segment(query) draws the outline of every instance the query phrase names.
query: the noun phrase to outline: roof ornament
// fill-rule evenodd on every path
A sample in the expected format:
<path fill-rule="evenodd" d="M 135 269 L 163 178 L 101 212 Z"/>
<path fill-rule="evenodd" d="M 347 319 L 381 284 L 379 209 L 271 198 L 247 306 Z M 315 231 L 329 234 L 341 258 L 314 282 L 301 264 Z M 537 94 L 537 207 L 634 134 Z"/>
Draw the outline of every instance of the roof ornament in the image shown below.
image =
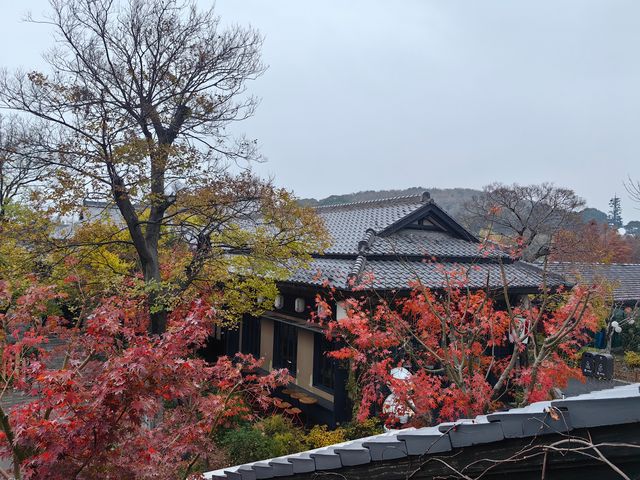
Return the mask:
<path fill-rule="evenodd" d="M 366 259 L 364 255 L 360 254 L 356 259 L 347 277 L 347 287 L 353 288 L 359 280 L 360 276 L 364 269 Z"/>
<path fill-rule="evenodd" d="M 367 250 L 371 247 L 371 245 L 376 233 L 374 229 L 368 228 L 365 235 L 363 239 L 358 242 L 358 252 L 361 254 L 365 254 Z"/>

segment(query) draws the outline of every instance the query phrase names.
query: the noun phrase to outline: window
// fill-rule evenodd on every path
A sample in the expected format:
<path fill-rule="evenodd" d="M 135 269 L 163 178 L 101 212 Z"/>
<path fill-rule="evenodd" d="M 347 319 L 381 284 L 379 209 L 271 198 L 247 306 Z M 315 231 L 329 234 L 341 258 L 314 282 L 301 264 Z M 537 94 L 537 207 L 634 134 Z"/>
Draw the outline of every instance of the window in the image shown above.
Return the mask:
<path fill-rule="evenodd" d="M 287 368 L 292 376 L 296 376 L 297 362 L 297 328 L 293 325 L 286 323 L 276 321 L 274 324 L 274 334 L 273 365 L 274 368 Z"/>
<path fill-rule="evenodd" d="M 246 354 L 250 354 L 257 358 L 261 357 L 260 356 L 261 326 L 260 319 L 249 315 L 244 315 L 242 322 L 242 340 L 241 351 Z"/>
<path fill-rule="evenodd" d="M 335 350 L 335 345 L 326 338 L 324 334 L 316 333 L 314 336 L 314 361 L 313 382 L 314 386 L 318 387 L 324 390 L 333 391 L 335 382 L 335 365 L 336 361 L 325 354 L 330 351 Z"/>

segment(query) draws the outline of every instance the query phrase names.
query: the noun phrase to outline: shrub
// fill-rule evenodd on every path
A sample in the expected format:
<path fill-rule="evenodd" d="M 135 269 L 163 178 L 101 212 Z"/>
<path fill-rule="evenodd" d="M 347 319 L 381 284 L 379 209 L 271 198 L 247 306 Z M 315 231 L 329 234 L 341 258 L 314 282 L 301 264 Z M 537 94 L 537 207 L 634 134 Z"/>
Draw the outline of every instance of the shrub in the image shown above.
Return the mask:
<path fill-rule="evenodd" d="M 383 433 L 383 426 L 379 419 L 375 418 L 370 418 L 362 422 L 353 421 L 342 426 L 346 439 L 351 440 Z"/>
<path fill-rule="evenodd" d="M 315 425 L 309 432 L 306 437 L 306 442 L 310 448 L 319 448 L 346 441 L 347 440 L 344 429 L 339 428 L 329 432 L 327 425 Z"/>
<path fill-rule="evenodd" d="M 264 432 L 265 435 L 269 436 L 273 436 L 277 434 L 281 434 L 301 429 L 296 428 L 291 420 L 280 415 L 272 415 L 260 420 L 255 427 Z"/>
<path fill-rule="evenodd" d="M 280 415 L 273 415 L 262 420 L 256 424 L 256 429 L 260 430 L 268 437 L 272 438 L 274 447 L 278 456 L 296 453 L 307 449 L 307 445 L 305 442 L 305 435 L 303 430 L 295 426 L 291 420 Z"/>
<path fill-rule="evenodd" d="M 624 356 L 624 360 L 627 365 L 632 368 L 640 368 L 640 353 L 631 351 L 627 351 Z"/>
<path fill-rule="evenodd" d="M 220 443 L 226 450 L 232 464 L 241 464 L 300 452 L 308 449 L 319 448 L 353 439 L 374 435 L 383 432 L 381 423 L 376 419 L 369 419 L 363 422 L 354 422 L 348 423 L 334 430 L 329 430 L 326 425 L 315 425 L 306 435 L 304 430 L 294 425 L 291 420 L 280 415 L 273 415 L 263 419 L 252 426 L 246 425 L 240 428 L 224 432 L 220 437 Z"/>
<path fill-rule="evenodd" d="M 301 431 L 298 433 L 294 432 L 278 433 L 273 438 L 275 446 L 277 450 L 277 456 L 287 455 L 300 452 L 308 449 L 308 447 L 304 433 Z"/>
<path fill-rule="evenodd" d="M 233 465 L 247 463 L 279 456 L 279 447 L 273 438 L 267 436 L 261 431 L 255 428 L 245 426 L 237 429 L 227 431 L 222 435 L 221 444 L 227 452 Z"/>

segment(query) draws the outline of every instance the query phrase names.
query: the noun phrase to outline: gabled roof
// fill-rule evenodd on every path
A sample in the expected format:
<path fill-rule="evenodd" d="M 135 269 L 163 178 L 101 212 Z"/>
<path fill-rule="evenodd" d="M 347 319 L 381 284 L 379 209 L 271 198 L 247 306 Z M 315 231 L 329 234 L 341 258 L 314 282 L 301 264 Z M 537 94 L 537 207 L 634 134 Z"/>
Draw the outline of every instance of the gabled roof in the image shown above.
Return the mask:
<path fill-rule="evenodd" d="M 614 301 L 619 302 L 636 302 L 640 301 L 640 264 L 616 263 L 609 264 L 599 263 L 573 262 L 548 262 L 548 269 L 557 274 L 564 276 L 567 280 L 578 283 L 583 283 L 594 284 L 604 280 L 612 284 Z"/>
<path fill-rule="evenodd" d="M 516 263 L 504 252 L 498 249 L 486 250 L 476 237 L 437 205 L 426 192 L 421 195 L 408 196 L 319 207 L 315 209 L 323 221 L 332 239 L 332 244 L 324 253 L 315 255 L 309 267 L 293 273 L 288 282 L 318 286 L 328 280 L 334 287 L 347 289 L 361 287 L 391 290 L 408 289 L 411 282 L 418 279 L 429 288 L 440 288 L 447 284 L 445 272 L 464 270 L 469 272 L 469 280 L 471 288 L 502 288 L 501 265 L 504 269 L 510 287 L 534 291 L 542 284 L 542 271 L 536 267 Z M 552 276 L 547 283 L 552 287 L 565 283 L 561 277 Z"/>
<path fill-rule="evenodd" d="M 505 444 L 514 444 L 516 450 L 552 434 L 566 435 L 578 429 L 593 429 L 629 425 L 629 431 L 635 432 L 635 443 L 640 435 L 640 384 L 636 383 L 593 392 L 559 400 L 536 402 L 528 406 L 424 428 L 396 430 L 382 434 L 341 443 L 322 448 L 205 473 L 205 479 L 253 480 L 295 476 L 306 474 L 306 479 L 323 471 L 346 479 L 358 469 L 379 468 L 377 475 L 384 479 L 385 468 L 387 474 L 396 468 L 407 465 L 400 463 L 407 457 L 418 457 L 423 464 L 440 453 L 446 453 L 448 458 L 464 455 L 466 447 L 487 445 L 492 451 L 491 458 L 495 459 Z M 361 478 L 367 473 L 359 470 L 353 478 Z M 469 462 L 477 460 L 478 456 L 471 455 Z"/>
<path fill-rule="evenodd" d="M 406 227 L 421 220 L 432 222 L 434 231 L 446 232 L 450 238 L 458 238 L 474 243 L 478 243 L 478 239 L 457 222 L 432 201 L 428 196 L 424 195 L 396 197 L 385 199 L 316 207 L 316 211 L 323 220 L 333 240 L 332 246 L 326 251 L 324 255 L 339 254 L 358 254 L 358 243 L 365 238 L 367 231 L 372 230 L 378 238 L 386 238 Z"/>

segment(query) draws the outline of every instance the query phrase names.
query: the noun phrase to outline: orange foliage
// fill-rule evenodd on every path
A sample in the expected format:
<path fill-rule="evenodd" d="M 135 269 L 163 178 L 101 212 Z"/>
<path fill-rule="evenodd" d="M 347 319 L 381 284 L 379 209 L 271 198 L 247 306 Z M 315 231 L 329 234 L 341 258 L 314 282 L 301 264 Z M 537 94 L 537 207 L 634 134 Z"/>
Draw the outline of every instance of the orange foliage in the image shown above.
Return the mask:
<path fill-rule="evenodd" d="M 583 225 L 576 230 L 563 230 L 557 234 L 554 243 L 551 259 L 555 261 L 599 263 L 624 263 L 633 261 L 634 242 L 632 238 L 628 238 L 620 234 L 616 229 L 604 224 L 599 224 L 593 221 Z"/>

